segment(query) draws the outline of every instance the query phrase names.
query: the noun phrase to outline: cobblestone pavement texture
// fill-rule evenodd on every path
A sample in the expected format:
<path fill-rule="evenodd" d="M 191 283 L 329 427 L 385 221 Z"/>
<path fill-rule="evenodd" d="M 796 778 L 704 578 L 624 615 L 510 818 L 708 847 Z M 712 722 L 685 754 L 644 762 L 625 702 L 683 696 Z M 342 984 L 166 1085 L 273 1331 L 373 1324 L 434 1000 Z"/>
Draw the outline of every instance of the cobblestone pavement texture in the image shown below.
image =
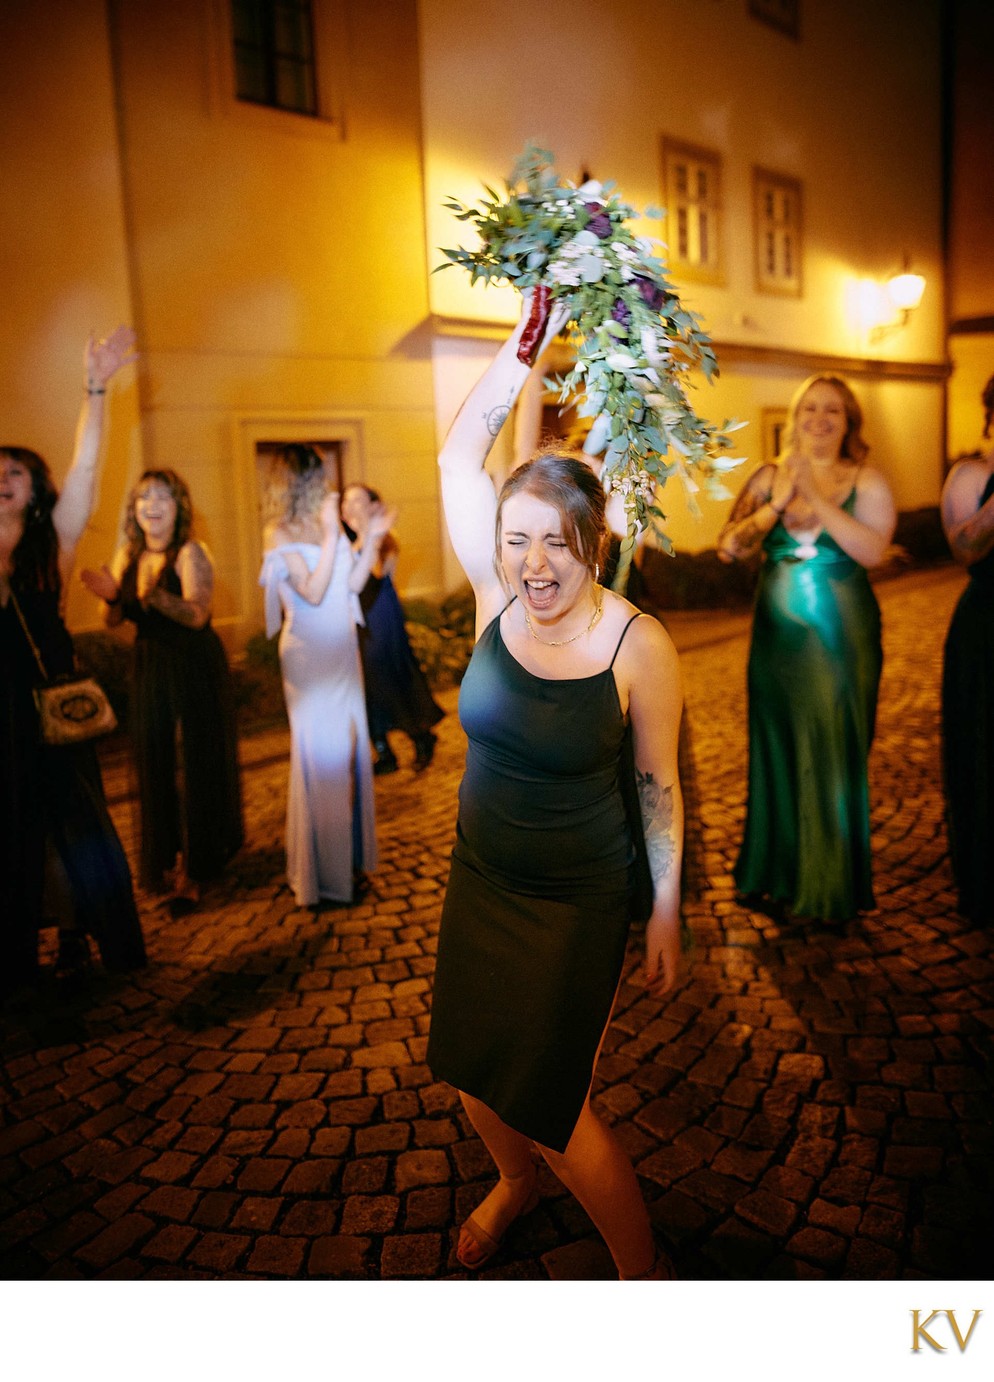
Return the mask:
<path fill-rule="evenodd" d="M 489 1188 L 494 1170 L 448 1087 L 435 1082 L 424 1061 L 436 936 L 464 745 L 454 712 L 443 721 L 435 763 L 422 777 L 404 769 L 375 783 L 382 863 L 361 906 L 298 910 L 281 877 L 287 734 L 256 735 L 243 744 L 249 844 L 196 913 L 174 921 L 150 897 L 141 899 L 152 964 L 134 979 L 94 975 L 81 995 L 59 998 L 48 981 L 40 996 L 10 1004 L 1 1016 L 0 1271 L 9 1278 L 441 1278 L 465 1275 L 454 1259 L 455 1227 Z M 943 569 L 909 574 L 881 585 L 886 661 L 871 775 L 878 910 L 834 933 L 815 926 L 785 926 L 737 902 L 730 875 L 743 825 L 746 757 L 744 672 L 749 618 L 676 615 L 701 805 L 690 823 L 692 953 L 682 987 L 665 1001 L 648 1000 L 638 982 L 638 937 L 596 1076 L 596 1102 L 634 1159 L 656 1228 L 668 1241 L 683 1279 L 968 1277 L 990 1275 L 992 938 L 955 914 L 942 820 L 938 704 L 942 640 L 963 577 Z M 516 1224 L 485 1276 L 512 1279 L 598 1279 L 612 1276 L 609 1258 L 584 1213 L 543 1167 L 541 1207 Z M 116 818 L 132 852 L 135 826 L 125 773 L 112 763 L 106 776 Z"/>

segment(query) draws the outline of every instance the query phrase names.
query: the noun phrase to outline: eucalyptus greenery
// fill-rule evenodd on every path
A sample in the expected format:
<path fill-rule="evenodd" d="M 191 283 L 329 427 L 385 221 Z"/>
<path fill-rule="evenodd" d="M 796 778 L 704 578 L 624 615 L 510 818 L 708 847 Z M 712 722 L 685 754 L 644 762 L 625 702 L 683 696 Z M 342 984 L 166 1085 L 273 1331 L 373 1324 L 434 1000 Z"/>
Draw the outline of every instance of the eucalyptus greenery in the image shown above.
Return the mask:
<path fill-rule="evenodd" d="M 450 198 L 443 205 L 460 221 L 473 225 L 479 237 L 479 248 L 442 249 L 447 261 L 438 268 L 463 267 L 474 282 L 507 282 L 524 292 L 543 285 L 568 306 L 570 339 L 576 358 L 569 372 L 550 381 L 564 407 L 575 406 L 578 416 L 594 419 L 587 450 L 604 453 L 603 474 L 612 490 L 622 495 L 628 524 L 615 584 L 623 590 L 638 531 L 652 527 L 661 546 L 673 550 L 655 495 L 670 476 L 681 477 L 694 511 L 701 486 L 713 498 L 731 497 L 721 478 L 744 458 L 731 457 L 728 433 L 745 424 L 726 421 L 720 429 L 699 417 L 686 396 L 693 369 L 712 382 L 719 372 L 711 341 L 696 315 L 684 307 L 656 251 L 660 241 L 635 235 L 626 223 L 637 213 L 618 196 L 613 183 L 588 181 L 577 187 L 557 177 L 551 152 L 528 145 L 500 193 L 484 184 L 485 198 L 472 207 Z M 664 212 L 648 207 L 644 215 L 659 218 Z"/>

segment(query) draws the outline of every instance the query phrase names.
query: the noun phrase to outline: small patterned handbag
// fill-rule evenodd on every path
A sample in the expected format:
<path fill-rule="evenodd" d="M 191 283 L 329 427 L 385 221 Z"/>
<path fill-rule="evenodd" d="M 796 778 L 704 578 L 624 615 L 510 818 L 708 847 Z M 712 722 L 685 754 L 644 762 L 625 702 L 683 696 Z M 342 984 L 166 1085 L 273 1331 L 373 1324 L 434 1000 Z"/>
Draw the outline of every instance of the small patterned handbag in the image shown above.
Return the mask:
<path fill-rule="evenodd" d="M 33 693 L 38 715 L 40 738 L 48 745 L 69 745 L 93 739 L 112 732 L 117 726 L 117 718 L 104 691 L 93 676 L 71 675 L 50 680 L 38 648 L 29 630 L 15 595 L 11 590 L 10 597 L 44 681 Z"/>

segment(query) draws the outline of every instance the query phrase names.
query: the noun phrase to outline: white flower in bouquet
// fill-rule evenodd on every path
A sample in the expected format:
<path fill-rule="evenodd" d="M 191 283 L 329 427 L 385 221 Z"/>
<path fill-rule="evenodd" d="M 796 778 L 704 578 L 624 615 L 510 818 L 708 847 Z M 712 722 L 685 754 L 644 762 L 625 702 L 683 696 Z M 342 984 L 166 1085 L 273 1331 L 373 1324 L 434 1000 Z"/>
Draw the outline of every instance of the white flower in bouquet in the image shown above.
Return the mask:
<path fill-rule="evenodd" d="M 588 181 L 577 187 L 556 177 L 551 153 L 529 146 L 513 170 L 503 195 L 485 186 L 486 199 L 473 208 L 451 199 L 444 205 L 460 220 L 473 224 L 481 243 L 477 249 L 444 249 L 446 264 L 465 267 L 474 283 L 507 281 L 523 291 L 532 290 L 532 312 L 519 346 L 519 357 L 531 364 L 555 299 L 568 305 L 575 362 L 566 375 L 555 380 L 563 407 L 575 405 L 579 416 L 605 420 L 604 476 L 613 491 L 623 495 L 628 527 L 614 584 L 623 590 L 638 531 L 652 526 L 665 550 L 672 550 L 656 491 L 672 475 L 680 476 L 696 511 L 695 492 L 702 487 L 713 497 L 729 497 L 721 475 L 742 460 L 725 455 L 732 445 L 726 433 L 744 424 L 725 423 L 721 429 L 699 417 L 687 398 L 688 374 L 697 368 L 711 381 L 718 372 L 712 345 L 697 316 L 683 307 L 656 249 L 660 242 L 634 235 L 626 223 L 636 214 L 607 183 Z"/>

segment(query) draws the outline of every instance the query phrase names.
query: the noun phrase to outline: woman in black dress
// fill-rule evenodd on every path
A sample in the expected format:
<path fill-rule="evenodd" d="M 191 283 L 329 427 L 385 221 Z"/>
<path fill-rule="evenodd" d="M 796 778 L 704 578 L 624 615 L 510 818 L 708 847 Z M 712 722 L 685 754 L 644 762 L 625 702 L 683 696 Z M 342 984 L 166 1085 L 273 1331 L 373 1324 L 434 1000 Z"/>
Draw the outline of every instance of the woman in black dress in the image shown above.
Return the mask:
<path fill-rule="evenodd" d="M 217 876 L 242 843 L 243 833 L 232 683 L 222 643 L 210 624 L 214 567 L 204 546 L 191 537 L 192 509 L 187 484 L 171 469 L 146 470 L 129 496 L 125 524 L 126 542 L 115 555 L 111 567 L 82 573 L 88 588 L 106 602 L 106 621 L 111 627 L 129 619 L 137 628 L 130 714 L 137 763 L 142 827 L 141 884 L 152 891 L 170 887 L 169 905 L 174 914 L 190 910 L 198 902 L 202 885 Z"/>
<path fill-rule="evenodd" d="M 967 568 L 970 579 L 954 611 L 945 646 L 942 697 L 945 783 L 950 854 L 961 914 L 980 924 L 994 921 L 994 452 L 955 464 L 947 477 L 941 497 L 942 522 L 954 558 Z M 994 376 L 990 377 L 981 396 L 986 418 L 983 436 L 989 438 L 994 412 Z"/>
<path fill-rule="evenodd" d="M 427 1061 L 437 1075 L 459 1088 L 464 1107 L 499 1168 L 498 1184 L 461 1227 L 456 1258 L 476 1270 L 493 1255 L 514 1218 L 535 1206 L 537 1195 L 532 1145 L 582 1204 L 606 1241 L 622 1278 L 671 1275 L 668 1259 L 658 1257 L 634 1170 L 611 1130 L 592 1112 L 589 1097 L 594 1067 L 621 973 L 632 914 L 646 920 L 646 982 L 650 995 L 663 995 L 676 983 L 680 952 L 679 893 L 682 808 L 677 768 L 677 742 L 682 700 L 676 652 L 664 629 L 597 582 L 606 536 L 603 489 L 588 466 L 571 456 L 541 455 L 512 474 L 498 496 L 483 463 L 530 370 L 516 358 L 525 317 L 467 398 L 441 453 L 443 501 L 452 543 L 477 595 L 477 642 L 460 694 L 460 715 L 469 743 L 450 878 L 440 931 Z M 558 312 L 550 320 L 547 342 L 564 323 Z"/>
<path fill-rule="evenodd" d="M 74 649 L 62 615 L 63 598 L 78 544 L 94 507 L 108 382 L 133 357 L 134 334 L 122 326 L 104 341 L 89 340 L 86 350 L 86 394 L 79 422 L 73 460 L 60 494 L 45 462 L 35 451 L 16 446 L 0 447 L 0 788 L 4 826 L 0 834 L 0 995 L 35 979 L 38 966 L 38 931 L 60 897 L 58 971 L 66 975 L 89 963 L 88 935 L 94 938 L 107 969 L 128 970 L 145 964 L 145 952 L 127 861 L 106 807 L 97 759 L 92 744 L 49 746 L 41 743 L 32 691 L 43 679 L 21 620 L 26 624 L 50 679 L 74 671 Z"/>
<path fill-rule="evenodd" d="M 432 697 L 428 681 L 410 646 L 402 606 L 392 580 L 400 547 L 391 532 L 381 541 L 379 555 L 359 596 L 366 626 L 358 631 L 369 729 L 377 757 L 373 770 L 376 776 L 394 772 L 399 764 L 388 740 L 388 731 L 400 730 L 409 737 L 415 750 L 414 772 L 422 772 L 432 761 L 436 740 L 433 728 L 445 714 Z M 382 502 L 378 493 L 365 485 L 353 484 L 344 489 L 341 508 L 342 518 L 355 548 L 360 552 L 366 540 L 371 516 Z"/>

